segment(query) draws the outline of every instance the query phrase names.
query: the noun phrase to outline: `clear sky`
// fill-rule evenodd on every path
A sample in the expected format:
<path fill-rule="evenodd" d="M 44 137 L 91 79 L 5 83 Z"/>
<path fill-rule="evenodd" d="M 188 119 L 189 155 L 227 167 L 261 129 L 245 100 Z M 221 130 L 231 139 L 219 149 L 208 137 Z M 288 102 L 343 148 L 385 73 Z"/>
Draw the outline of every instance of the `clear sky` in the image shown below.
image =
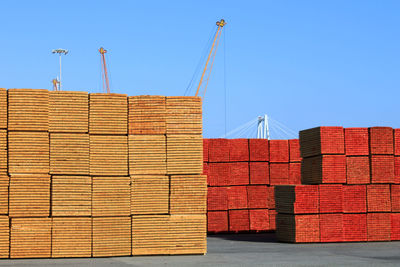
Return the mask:
<path fill-rule="evenodd" d="M 98 48 L 103 45 L 108 51 L 107 56 L 112 92 L 131 94 L 183 95 L 194 72 L 217 20 L 224 18 L 228 23 L 225 29 L 225 39 L 221 41 L 204 103 L 204 137 L 219 137 L 225 133 L 225 105 L 224 80 L 227 92 L 227 132 L 265 113 L 295 131 L 316 126 L 341 125 L 347 127 L 387 126 L 400 127 L 400 1 L 335 0 L 319 1 L 222 1 L 20 1 L 2 0 L 0 4 L 1 14 L 0 35 L 0 87 L 11 88 L 51 88 L 51 80 L 58 75 L 58 57 L 50 52 L 56 48 L 65 48 L 71 52 L 63 58 L 63 80 L 64 90 L 78 90 L 101 93 L 101 63 Z"/>

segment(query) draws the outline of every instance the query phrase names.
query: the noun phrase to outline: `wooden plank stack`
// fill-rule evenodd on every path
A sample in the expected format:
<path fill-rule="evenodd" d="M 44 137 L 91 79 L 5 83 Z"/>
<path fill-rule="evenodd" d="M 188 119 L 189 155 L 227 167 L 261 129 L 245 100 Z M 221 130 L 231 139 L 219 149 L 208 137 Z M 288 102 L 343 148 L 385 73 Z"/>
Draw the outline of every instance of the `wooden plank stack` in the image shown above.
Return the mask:
<path fill-rule="evenodd" d="M 161 254 L 206 254 L 206 176 L 202 175 L 202 146 L 201 99 L 196 97 L 172 97 L 158 96 L 140 96 L 130 97 L 120 94 L 89 94 L 85 92 L 72 92 L 23 89 L 0 89 L 0 258 L 31 258 L 98 257 Z"/>

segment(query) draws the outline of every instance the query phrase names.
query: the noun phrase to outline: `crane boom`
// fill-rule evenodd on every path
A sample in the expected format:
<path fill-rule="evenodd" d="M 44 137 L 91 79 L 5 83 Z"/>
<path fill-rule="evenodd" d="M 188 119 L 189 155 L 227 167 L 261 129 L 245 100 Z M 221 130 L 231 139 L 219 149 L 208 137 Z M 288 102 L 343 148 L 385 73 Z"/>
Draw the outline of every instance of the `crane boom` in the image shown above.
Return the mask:
<path fill-rule="evenodd" d="M 213 55 L 212 63 L 208 72 L 207 81 L 204 88 L 204 95 L 205 93 L 208 85 L 208 81 L 211 73 L 215 56 L 219 43 L 219 39 L 221 35 L 222 29 L 226 24 L 225 19 L 220 19 L 222 20 L 215 22 L 218 27 L 214 37 L 212 45 L 209 53 L 207 59 L 199 84 L 197 88 L 195 96 L 198 96 L 201 87 L 203 83 L 203 79 L 207 71 L 209 62 L 212 55 Z"/>
<path fill-rule="evenodd" d="M 103 71 L 103 89 L 105 93 L 110 93 L 109 82 L 107 69 L 105 57 L 105 53 L 107 53 L 107 49 L 106 51 L 102 46 L 99 50 L 99 51 L 101 55 Z"/>

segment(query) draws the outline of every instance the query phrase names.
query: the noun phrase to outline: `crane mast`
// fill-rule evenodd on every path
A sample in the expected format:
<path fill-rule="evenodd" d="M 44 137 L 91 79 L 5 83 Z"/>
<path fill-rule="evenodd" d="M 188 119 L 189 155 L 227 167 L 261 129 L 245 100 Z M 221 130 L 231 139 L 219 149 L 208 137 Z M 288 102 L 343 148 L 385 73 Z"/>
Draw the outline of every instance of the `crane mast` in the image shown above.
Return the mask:
<path fill-rule="evenodd" d="M 206 80 L 203 91 L 203 96 L 205 95 L 208 84 L 208 83 L 213 65 L 216 53 L 218 47 L 222 29 L 226 24 L 225 20 L 221 18 L 221 20 L 216 22 L 217 27 L 218 26 L 217 30 L 213 39 L 213 42 L 209 53 L 207 59 L 204 69 L 201 76 L 199 84 L 197 88 L 195 96 L 198 96 L 201 88 L 203 84 L 203 80 L 205 77 L 206 72 L 208 71 Z M 208 64 L 210 63 L 211 56 L 212 58 L 209 70 L 208 68 Z"/>
<path fill-rule="evenodd" d="M 102 74 L 103 82 L 103 88 L 104 92 L 109 94 L 110 93 L 109 82 L 107 68 L 105 57 L 105 53 L 107 53 L 107 49 L 106 51 L 102 46 L 99 50 L 99 51 L 101 55 L 102 64 L 103 76 Z"/>

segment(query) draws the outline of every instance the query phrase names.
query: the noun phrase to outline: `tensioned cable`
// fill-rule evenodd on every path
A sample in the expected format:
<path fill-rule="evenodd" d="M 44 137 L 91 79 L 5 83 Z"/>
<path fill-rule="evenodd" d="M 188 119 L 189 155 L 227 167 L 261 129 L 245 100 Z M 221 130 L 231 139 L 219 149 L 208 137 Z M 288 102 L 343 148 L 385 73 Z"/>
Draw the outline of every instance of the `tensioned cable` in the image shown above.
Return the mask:
<path fill-rule="evenodd" d="M 224 51 L 224 88 L 224 118 L 225 134 L 226 136 L 227 128 L 227 94 L 226 69 L 226 30 L 225 28 L 223 33 Z"/>

